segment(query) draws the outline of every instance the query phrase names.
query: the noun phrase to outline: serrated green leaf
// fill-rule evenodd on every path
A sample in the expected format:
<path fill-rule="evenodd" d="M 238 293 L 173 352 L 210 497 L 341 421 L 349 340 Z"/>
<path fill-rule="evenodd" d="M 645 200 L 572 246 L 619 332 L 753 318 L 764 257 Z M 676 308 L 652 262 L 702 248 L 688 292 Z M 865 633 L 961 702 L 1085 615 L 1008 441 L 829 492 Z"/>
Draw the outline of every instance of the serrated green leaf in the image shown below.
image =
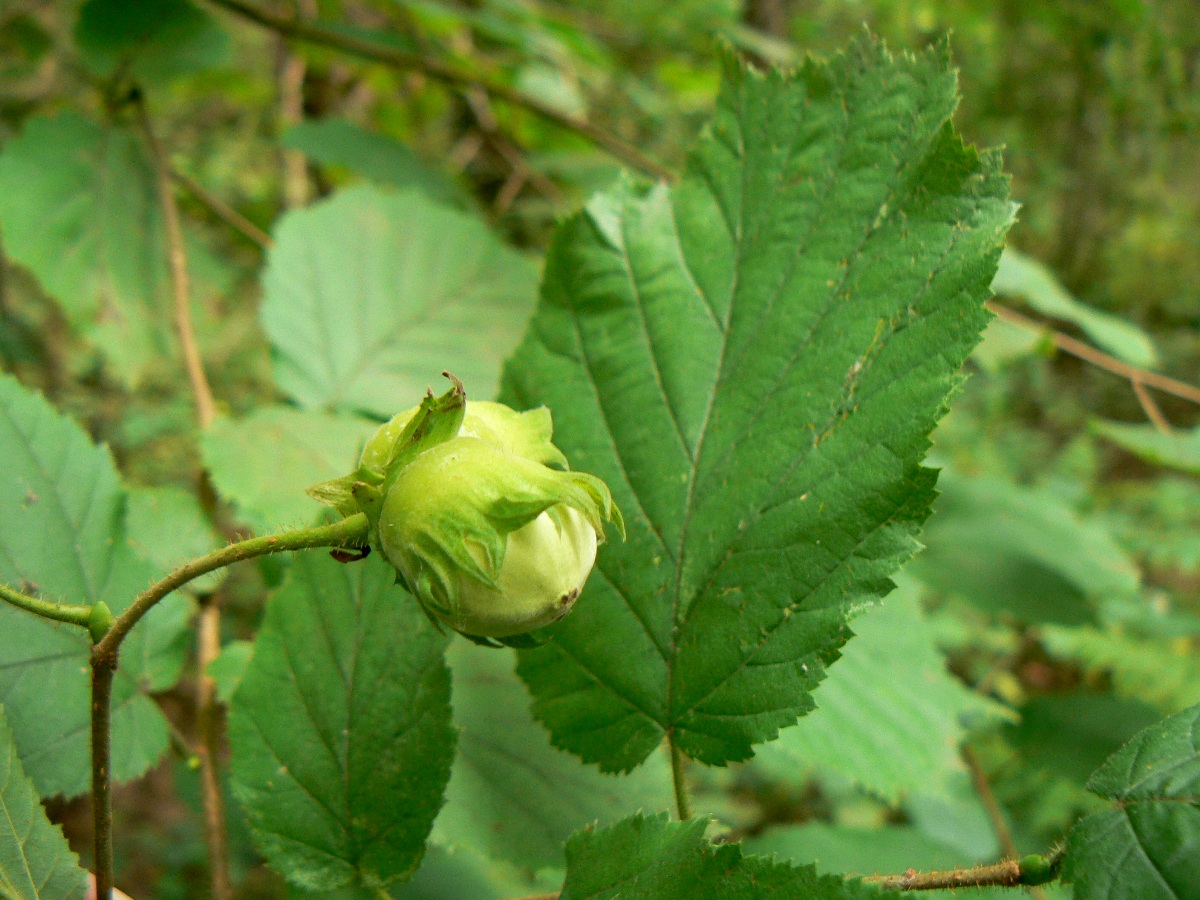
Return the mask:
<path fill-rule="evenodd" d="M 658 810 L 671 805 L 671 775 L 662 755 L 635 773 L 620 777 L 601 774 L 568 754 L 552 747 L 546 734 L 529 713 L 527 694 L 513 670 L 511 654 L 455 641 L 448 655 L 454 678 L 453 702 L 459 733 L 458 752 L 443 808 L 434 827 L 433 840 L 447 847 L 463 847 L 531 869 L 562 865 L 562 844 L 573 831 L 593 821 L 613 821 L 639 809 Z"/>
<path fill-rule="evenodd" d="M 3 709 L 0 705 L 0 894 L 7 900 L 83 900 L 86 892 L 86 874 L 78 865 L 77 857 L 70 849 L 59 827 L 48 820 L 32 784 L 25 774 L 15 748 Z"/>
<path fill-rule="evenodd" d="M 372 181 L 400 188 L 417 188 L 434 200 L 457 205 L 467 205 L 470 195 L 446 173 L 436 169 L 417 156 L 407 145 L 385 135 L 369 131 L 345 120 L 327 118 L 300 122 L 287 130 L 280 136 L 280 143 L 285 147 L 300 151 L 316 162 L 344 167 Z"/>
<path fill-rule="evenodd" d="M 297 885 L 316 891 L 359 885 L 374 889 L 410 875 L 418 866 L 447 782 L 454 753 L 449 674 L 442 659 L 446 639 L 435 632 L 413 599 L 395 585 L 395 569 L 374 557 L 351 565 L 339 564 L 321 551 L 297 555 L 286 586 L 269 601 L 264 624 L 256 639 L 253 657 L 232 700 L 229 723 L 233 786 L 259 847 L 272 866 Z"/>
<path fill-rule="evenodd" d="M 1154 368 L 1159 362 L 1157 351 L 1151 337 L 1139 327 L 1119 317 L 1095 309 L 1083 303 L 1070 294 L 1047 266 L 1032 257 L 1009 247 L 1002 256 L 991 288 L 998 294 L 1021 298 L 1041 314 L 1076 324 L 1100 346 L 1132 365 Z"/>
<path fill-rule="evenodd" d="M 276 383 L 304 408 L 362 412 L 387 417 L 414 404 L 446 369 L 463 379 L 470 397 L 489 398 L 495 392 L 501 360 L 515 347 L 535 294 L 536 267 L 504 245 L 480 222 L 466 214 L 436 204 L 419 192 L 388 193 L 364 184 L 338 192 L 329 200 L 286 215 L 279 226 L 264 278 L 263 324 L 274 351 Z"/>
<path fill-rule="evenodd" d="M 104 348 L 113 371 L 129 383 L 138 382 L 152 362 L 169 353 L 169 292 L 160 217 L 151 172 L 134 136 L 117 128 L 106 129 L 69 111 L 52 118 L 33 118 L 0 155 L 0 223 L 4 228 L 6 252 L 36 275 L 43 288 L 61 304 L 71 324 Z"/>
<path fill-rule="evenodd" d="M 227 34 L 209 14 L 187 0 L 89 0 L 82 5 L 74 31 L 74 39 L 84 63 L 97 75 L 108 79 L 120 68 L 138 82 L 160 82 L 223 64 L 229 56 L 230 42 Z"/>
<path fill-rule="evenodd" d="M 599 900 L 605 898 L 660 900 L 693 900 L 697 897 L 719 897 L 725 900 L 803 897 L 807 900 L 848 900 L 899 895 L 838 877 L 818 875 L 813 866 L 798 867 L 766 857 L 744 855 L 739 844 L 713 845 L 703 838 L 707 823 L 704 819 L 670 822 L 665 815 L 649 817 L 636 815 L 607 828 L 580 831 L 566 843 L 567 873 L 560 900 Z"/>
<path fill-rule="evenodd" d="M 1184 431 L 1162 432 L 1156 426 L 1104 421 L 1095 421 L 1092 427 L 1095 432 L 1142 459 L 1153 464 L 1193 474 L 1200 474 L 1200 428 Z"/>
<path fill-rule="evenodd" d="M 629 541 L 606 543 L 582 601 L 546 647 L 523 654 L 519 668 L 556 743 L 611 771 L 632 769 L 669 734 L 688 755 L 713 764 L 742 758 L 813 707 L 810 693 L 849 635 L 848 612 L 890 591 L 889 575 L 917 549 L 915 534 L 933 499 L 935 473 L 920 466 L 931 431 L 988 316 L 981 306 L 1012 211 L 997 158 L 964 148 L 947 123 L 956 100 L 953 74 L 941 52 L 895 58 L 868 38 L 828 63 L 810 61 L 796 75 L 758 74 L 730 60 L 715 121 L 697 147 L 682 183 L 673 189 L 624 180 L 560 227 L 550 252 L 540 305 L 529 334 L 506 370 L 504 395 L 514 406 L 548 405 L 555 413 L 556 441 L 577 468 L 605 478 L 628 522 Z"/>
<path fill-rule="evenodd" d="M 108 451 L 93 444 L 80 428 L 8 376 L 0 375 L 0 458 L 5 461 L 5 478 L 0 481 L 0 581 L 51 599 L 81 605 L 103 600 L 118 614 L 160 573 L 133 553 L 126 540 L 122 521 L 123 491 Z M 26 771 L 41 794 L 75 796 L 89 788 L 90 640 L 83 630 L 52 622 L 0 603 L 0 694 Z M 168 745 L 168 724 L 146 692 L 168 688 L 182 667 L 189 606 L 179 597 L 160 603 L 125 640 L 113 688 L 112 729 L 113 778 L 119 781 L 137 777 L 156 761 Z"/>
<path fill-rule="evenodd" d="M 1091 776 L 1087 789 L 1114 802 L 1114 808 L 1082 819 L 1071 832 L 1064 864 L 1064 878 L 1074 882 L 1076 900 L 1191 900 L 1200 884 L 1200 706 L 1195 706 L 1145 729 L 1107 761 Z"/>
<path fill-rule="evenodd" d="M 944 470 L 939 484 L 943 492 L 922 538 L 927 547 L 913 563 L 912 573 L 934 589 L 961 597 L 991 613 L 1036 623 L 1047 622 L 1074 625 L 1095 621 L 1100 602 L 1137 596 L 1140 577 L 1137 567 L 1098 521 L 1082 519 L 1058 497 L 1047 490 L 1020 486 L 1001 479 L 981 476 L 969 477 Z"/>
<path fill-rule="evenodd" d="M 965 733 L 963 721 L 971 712 L 994 715 L 975 695 L 949 674 L 920 608 L 917 589 L 910 581 L 890 596 L 884 604 L 853 621 L 856 639 L 847 645 L 840 660 L 814 694 L 816 709 L 793 727 L 781 731 L 778 739 L 757 750 L 758 761 L 769 770 L 787 771 L 816 766 L 844 774 L 873 793 L 894 803 L 906 791 L 932 788 L 963 768 L 957 750 Z"/>
<path fill-rule="evenodd" d="M 1066 628 L 1051 626 L 1041 630 L 1041 640 L 1052 656 L 1080 663 L 1087 672 L 1109 676 L 1117 692 L 1125 696 L 1140 699 L 1154 704 L 1165 713 L 1178 712 L 1200 701 L 1200 662 L 1191 643 L 1180 644 L 1156 640 L 1150 640 L 1123 633 L 1092 628 Z"/>
<path fill-rule="evenodd" d="M 238 515 L 261 534 L 287 527 L 307 527 L 323 507 L 304 493 L 306 487 L 338 476 L 354 466 L 366 440 L 375 432 L 379 423 L 352 416 L 336 415 L 277 406 L 260 408 L 241 419 L 218 419 L 201 437 L 201 450 L 205 465 L 220 495 L 237 506 Z"/>

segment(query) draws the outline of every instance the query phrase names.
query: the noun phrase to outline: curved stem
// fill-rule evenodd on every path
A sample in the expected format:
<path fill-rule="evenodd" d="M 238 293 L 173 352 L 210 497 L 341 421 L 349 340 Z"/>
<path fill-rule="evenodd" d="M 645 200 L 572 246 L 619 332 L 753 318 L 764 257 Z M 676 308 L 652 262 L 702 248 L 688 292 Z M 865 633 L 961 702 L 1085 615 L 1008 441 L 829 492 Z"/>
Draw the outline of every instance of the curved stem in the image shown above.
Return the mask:
<path fill-rule="evenodd" d="M 688 820 L 691 816 L 690 803 L 684 773 L 684 757 L 674 738 L 673 733 L 668 733 L 668 740 L 677 814 L 680 821 Z"/>
<path fill-rule="evenodd" d="M 332 524 L 248 539 L 214 551 L 184 565 L 142 592 L 130 607 L 117 617 L 112 626 L 95 647 L 95 654 L 115 659 L 121 643 L 138 621 L 158 602 L 177 588 L 207 573 L 243 560 L 280 552 L 326 547 L 361 546 L 366 540 L 368 529 L 367 517 L 360 513 Z"/>
<path fill-rule="evenodd" d="M 0 583 L 0 598 L 12 605 L 42 617 L 86 628 L 91 625 L 92 607 L 62 605 L 24 594 Z"/>
<path fill-rule="evenodd" d="M 627 164 L 657 178 L 671 181 L 676 176 L 673 171 L 614 134 L 562 111 L 503 82 L 479 73 L 464 72 L 444 61 L 383 45 L 347 32 L 336 31 L 304 19 L 280 16 L 241 0 L 208 0 L 213 4 L 287 37 L 334 48 L 399 69 L 420 71 L 431 78 L 453 86 L 481 88 L 494 98 L 531 111 L 545 119 L 582 136 Z"/>

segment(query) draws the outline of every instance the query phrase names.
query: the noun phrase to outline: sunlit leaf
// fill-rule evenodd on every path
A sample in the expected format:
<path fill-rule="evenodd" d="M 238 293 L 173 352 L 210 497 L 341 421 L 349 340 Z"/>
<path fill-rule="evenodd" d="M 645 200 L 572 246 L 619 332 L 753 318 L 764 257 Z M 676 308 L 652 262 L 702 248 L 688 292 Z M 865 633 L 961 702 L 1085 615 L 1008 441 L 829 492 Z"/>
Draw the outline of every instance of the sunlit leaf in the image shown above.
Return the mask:
<path fill-rule="evenodd" d="M 278 227 L 264 278 L 263 324 L 274 350 L 276 382 L 305 408 L 361 412 L 387 417 L 416 404 L 445 369 L 462 379 L 470 396 L 489 400 L 495 392 L 501 362 L 517 343 L 535 294 L 536 267 L 492 235 L 483 223 L 466 214 L 435 203 L 419 192 L 388 193 L 363 184 L 337 193 L 332 199 L 286 216 Z"/>
<path fill-rule="evenodd" d="M 1200 476 L 1200 428 L 1184 431 L 1163 432 L 1155 426 L 1150 424 L 1140 425 L 1117 422 L 1098 421 L 1093 424 L 1093 431 L 1147 462 Z"/>
<path fill-rule="evenodd" d="M 323 507 L 304 493 L 307 487 L 343 474 L 354 466 L 364 444 L 379 424 L 362 418 L 275 406 L 261 407 L 242 419 L 219 419 L 200 437 L 204 463 L 221 495 L 236 505 L 239 516 L 260 533 L 268 533 L 283 527 L 303 527 L 310 524 Z"/>

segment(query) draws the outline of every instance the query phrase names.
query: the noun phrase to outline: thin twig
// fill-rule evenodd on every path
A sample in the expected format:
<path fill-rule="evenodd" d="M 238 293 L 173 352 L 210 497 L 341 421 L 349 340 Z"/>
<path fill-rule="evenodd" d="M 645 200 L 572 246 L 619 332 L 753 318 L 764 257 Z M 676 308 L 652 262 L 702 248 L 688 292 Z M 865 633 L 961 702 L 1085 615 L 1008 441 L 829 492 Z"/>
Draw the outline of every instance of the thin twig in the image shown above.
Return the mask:
<path fill-rule="evenodd" d="M 365 515 L 357 514 L 333 524 L 284 532 L 280 534 L 247 539 L 211 552 L 182 566 L 144 591 L 116 620 L 95 648 L 95 652 L 115 659 L 123 640 L 142 617 L 162 599 L 183 585 L 207 573 L 243 560 L 280 552 L 326 547 L 344 547 L 359 546 L 365 542 L 368 527 Z"/>
<path fill-rule="evenodd" d="M 526 109 L 563 128 L 575 132 L 629 165 L 657 178 L 671 181 L 675 177 L 673 171 L 644 153 L 634 145 L 591 123 L 576 117 L 489 76 L 463 71 L 444 61 L 383 45 L 347 32 L 336 31 L 305 19 L 280 16 L 240 0 L 208 0 L 208 2 L 288 37 L 334 48 L 405 71 L 418 71 L 438 81 L 457 87 L 480 87 L 495 99 Z"/>
<path fill-rule="evenodd" d="M 247 239 L 264 250 L 269 250 L 273 243 L 272 238 L 239 212 L 195 179 L 179 170 L 172 167 L 170 176 L 181 185 L 217 217 Z"/>
<path fill-rule="evenodd" d="M 91 624 L 92 607 L 61 605 L 22 593 L 3 584 L 0 584 L 0 598 L 10 604 L 42 617 L 86 628 Z"/>
<path fill-rule="evenodd" d="M 141 593 L 129 608 L 115 619 L 93 646 L 91 656 L 92 682 L 92 787 L 95 828 L 95 869 L 98 900 L 111 900 L 113 871 L 110 732 L 112 680 L 118 664 L 121 643 L 141 618 L 157 603 L 176 589 L 202 575 L 242 560 L 280 552 L 323 547 L 359 546 L 365 540 L 368 526 L 365 515 L 359 514 L 333 524 L 245 540 L 207 554 L 182 566 Z"/>
<path fill-rule="evenodd" d="M 207 667 L 220 653 L 220 607 L 215 597 L 209 597 L 202 606 L 198 621 L 197 646 L 197 752 L 199 757 L 206 843 L 209 851 L 210 891 L 213 900 L 229 900 L 232 894 L 229 867 L 227 831 L 219 755 L 221 722 L 215 680 L 207 671 Z"/>
<path fill-rule="evenodd" d="M 968 744 L 963 744 L 961 754 L 969 771 L 974 788 L 984 806 L 996 834 L 1005 857 L 1010 860 L 1018 860 L 1019 852 L 1006 818 L 992 789 L 985 770 L 977 754 Z M 1035 900 L 1045 900 L 1045 892 L 1035 885 L 1030 891 Z"/>
<path fill-rule="evenodd" d="M 1005 856 L 1011 859 L 1017 858 L 1018 852 L 1011 830 L 988 781 L 987 775 L 977 755 L 969 745 L 964 744 L 961 753 L 970 773 L 973 785 L 985 808 Z"/>
<path fill-rule="evenodd" d="M 1160 433 L 1167 434 L 1173 433 L 1172 426 L 1163 413 L 1140 379 L 1132 379 L 1131 384 L 1138 400 L 1147 417 L 1154 425 Z"/>
<path fill-rule="evenodd" d="M 278 76 L 279 101 L 278 106 L 279 123 L 284 129 L 298 124 L 304 119 L 304 83 L 308 64 L 303 56 L 290 50 L 285 40 L 281 38 L 279 42 L 282 59 Z M 283 147 L 281 151 L 284 207 L 289 210 L 302 207 L 309 201 L 310 188 L 307 158 L 300 151 Z M 307 17 L 315 15 L 312 2 L 306 3 L 302 0 L 295 0 L 291 5 L 293 13 Z"/>
<path fill-rule="evenodd" d="M 184 359 L 184 363 L 195 401 L 197 417 L 201 429 L 207 429 L 216 417 L 215 404 L 197 345 L 191 311 L 189 280 L 186 255 L 177 207 L 172 186 L 171 169 L 168 158 L 154 131 L 143 96 L 137 91 L 134 100 L 140 123 L 156 172 L 160 202 L 167 232 L 169 268 L 174 296 L 174 317 Z"/>
<path fill-rule="evenodd" d="M 691 818 L 691 811 L 684 770 L 684 758 L 682 752 L 674 738 L 674 732 L 669 732 L 667 737 L 670 751 L 670 759 L 678 820 L 683 821 Z"/>
<path fill-rule="evenodd" d="M 1140 382 L 1145 385 L 1200 405 L 1200 388 L 1160 374 L 1128 364 L 1064 333 L 1054 330 L 1045 324 L 992 300 L 987 302 L 987 307 L 1000 318 L 1020 328 L 1045 335 L 1055 347 L 1071 355 L 1133 382 Z"/>

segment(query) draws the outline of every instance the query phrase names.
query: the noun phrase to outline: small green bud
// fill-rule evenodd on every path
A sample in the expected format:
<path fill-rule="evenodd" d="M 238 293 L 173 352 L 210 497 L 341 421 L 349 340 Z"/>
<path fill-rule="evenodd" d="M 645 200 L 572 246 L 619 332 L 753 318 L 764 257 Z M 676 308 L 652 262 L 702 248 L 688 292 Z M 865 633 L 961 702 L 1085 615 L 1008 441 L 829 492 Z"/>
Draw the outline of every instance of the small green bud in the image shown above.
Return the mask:
<path fill-rule="evenodd" d="M 453 390 L 394 417 L 367 442 L 355 473 L 309 489 L 312 496 L 348 515 L 361 510 L 372 523 L 371 542 L 396 568 L 399 577 L 433 620 L 481 643 L 529 644 L 528 633 L 559 620 L 569 612 L 582 591 L 604 537 L 604 523 L 611 520 L 623 534 L 623 523 L 606 485 L 593 475 L 569 471 L 565 457 L 551 442 L 552 424 L 549 409 L 517 412 L 499 403 L 466 402 L 460 383 Z"/>

